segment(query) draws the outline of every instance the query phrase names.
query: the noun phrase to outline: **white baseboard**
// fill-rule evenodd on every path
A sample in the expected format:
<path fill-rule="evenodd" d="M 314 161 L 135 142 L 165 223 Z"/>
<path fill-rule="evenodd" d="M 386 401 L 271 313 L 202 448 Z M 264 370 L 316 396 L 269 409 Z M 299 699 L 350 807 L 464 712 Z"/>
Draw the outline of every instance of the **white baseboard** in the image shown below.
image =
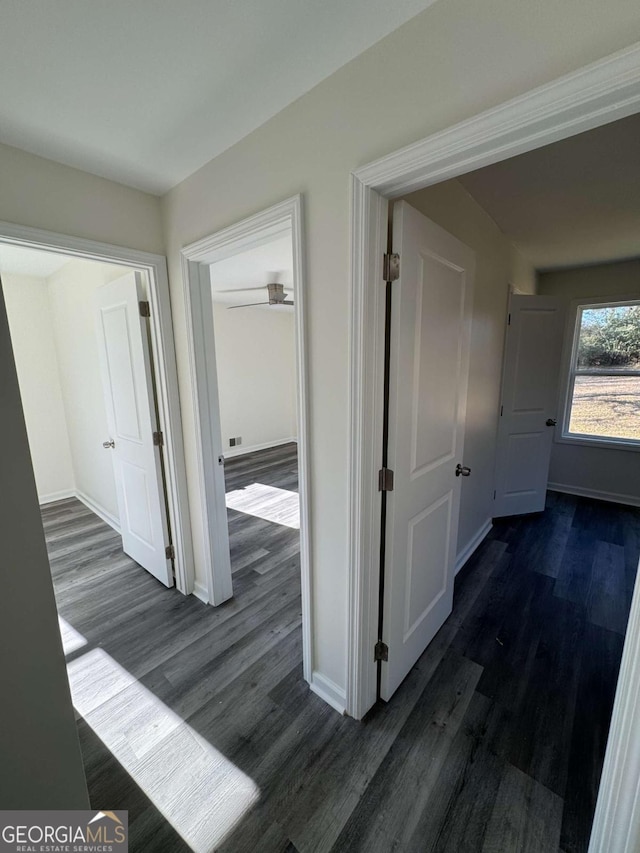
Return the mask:
<path fill-rule="evenodd" d="M 114 529 L 117 533 L 121 535 L 121 530 L 119 520 L 104 508 L 83 492 L 76 490 L 75 493 L 75 497 L 83 503 L 93 512 Z"/>
<path fill-rule="evenodd" d="M 310 689 L 337 711 L 341 714 L 345 714 L 346 702 L 346 691 L 338 686 L 335 682 L 318 672 L 314 671 L 311 678 Z"/>
<path fill-rule="evenodd" d="M 640 506 L 640 497 L 631 495 L 620 494 L 556 483 L 547 483 L 547 490 L 568 494 L 637 507 Z"/>
<path fill-rule="evenodd" d="M 194 584 L 193 592 L 192 594 L 204 603 L 207 604 L 209 603 L 209 598 L 207 590 L 205 586 L 198 581 L 195 581 Z"/>
<path fill-rule="evenodd" d="M 43 505 L 73 497 L 75 497 L 76 492 L 72 489 L 67 489 L 56 492 L 38 496 L 39 505 Z"/>
<path fill-rule="evenodd" d="M 225 458 L 232 458 L 262 450 L 273 448 L 291 443 L 297 443 L 297 437 L 291 437 L 283 439 L 270 441 L 260 444 L 249 446 L 243 446 L 226 449 L 223 454 Z"/>
<path fill-rule="evenodd" d="M 480 528 L 463 549 L 459 553 L 456 558 L 455 569 L 455 575 L 460 571 L 489 533 L 493 525 L 492 520 L 488 519 Z"/>

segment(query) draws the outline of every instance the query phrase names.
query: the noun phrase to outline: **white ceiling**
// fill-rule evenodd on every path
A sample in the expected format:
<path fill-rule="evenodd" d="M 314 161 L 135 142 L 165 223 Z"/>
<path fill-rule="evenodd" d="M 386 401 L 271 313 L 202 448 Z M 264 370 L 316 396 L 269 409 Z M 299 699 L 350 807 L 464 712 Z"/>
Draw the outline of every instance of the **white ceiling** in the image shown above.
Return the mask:
<path fill-rule="evenodd" d="M 291 237 L 287 236 L 212 264 L 210 270 L 214 302 L 226 303 L 226 306 L 263 303 L 268 300 L 266 285 L 270 283 L 279 283 L 284 284 L 288 299 L 294 299 Z M 269 310 L 292 311 L 291 306 L 266 306 Z M 248 291 L 243 288 L 253 288 Z"/>
<path fill-rule="evenodd" d="M 640 114 L 638 114 L 468 174 L 458 179 L 510 240 L 540 270 L 583 265 L 640 256 Z"/>
<path fill-rule="evenodd" d="M 3 85 L 0 106 L 0 142 L 154 193 L 164 192 L 263 123 L 377 41 L 436 1 L 430 0 L 182 0 L 174 3 L 155 0 L 2 0 L 0 34 L 0 79 Z"/>
<path fill-rule="evenodd" d="M 45 279 L 52 275 L 70 261 L 70 257 L 39 250 L 29 249 L 0 243 L 0 273 L 15 274 L 36 277 Z"/>

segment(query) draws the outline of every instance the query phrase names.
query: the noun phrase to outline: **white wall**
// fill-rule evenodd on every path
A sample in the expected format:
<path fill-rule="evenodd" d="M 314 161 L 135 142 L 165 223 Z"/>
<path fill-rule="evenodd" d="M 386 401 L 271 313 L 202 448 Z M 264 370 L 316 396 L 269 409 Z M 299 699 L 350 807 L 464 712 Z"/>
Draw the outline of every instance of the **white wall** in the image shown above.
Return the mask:
<path fill-rule="evenodd" d="M 266 308 L 228 309 L 223 303 L 214 303 L 214 326 L 223 448 L 228 451 L 230 437 L 242 437 L 242 451 L 296 437 L 296 414 L 294 316 L 293 312 Z"/>
<path fill-rule="evenodd" d="M 3 543 L 2 592 L 0 599 L 0 670 L 2 674 L 2 725 L 0 729 L 0 798 L 3 808 L 62 808 L 85 809 L 89 806 L 64 663 L 50 573 L 42 533 L 42 527 L 3 304 L 0 304 L 0 507 L 0 535 Z M 0 220 L 152 252 L 164 252 L 157 198 L 0 144 Z"/>
<path fill-rule="evenodd" d="M 4 273 L 2 279 L 11 336 L 38 495 L 40 503 L 69 496 L 74 491 L 74 476 L 53 329 L 47 283 L 45 279 Z"/>
<path fill-rule="evenodd" d="M 164 254 L 160 214 L 160 203 L 157 197 L 34 155 L 0 143 L 0 220 L 12 223 L 160 254 Z"/>
<path fill-rule="evenodd" d="M 543 272 L 538 273 L 538 294 L 543 295 L 553 295 L 562 296 L 568 303 L 572 300 L 580 298 L 628 296 L 636 298 L 640 295 L 640 259 L 632 259 L 624 261 Z"/>
<path fill-rule="evenodd" d="M 640 21 L 640 5 L 634 0 L 614 0 L 606 5 L 597 0 L 538 1 L 486 0 L 482 3 L 450 0 L 437 3 L 354 60 L 285 110 L 173 189 L 162 200 L 171 285 L 197 575 L 203 580 L 202 520 L 198 490 L 197 463 L 180 248 L 298 192 L 304 193 L 309 356 L 312 571 L 313 620 L 315 633 L 314 668 L 341 688 L 346 684 L 348 466 L 349 258 L 349 174 L 354 168 L 618 50 L 636 40 Z"/>
<path fill-rule="evenodd" d="M 605 497 L 617 496 L 621 500 L 627 498 L 640 503 L 640 451 L 591 447 L 554 441 L 552 452 L 549 477 L 550 487 Z M 572 299 L 598 297 L 640 297 L 640 259 L 550 272 L 539 273 L 538 289 L 540 294 L 559 296 L 565 300 L 567 308 Z M 558 411 L 563 410 L 560 403 Z M 567 330 L 566 335 L 573 333 Z"/>
<path fill-rule="evenodd" d="M 95 290 L 102 285 L 126 273 L 125 269 L 112 265 L 73 259 L 47 280 L 65 411 L 75 478 L 75 491 L 88 499 L 106 515 L 117 522 L 118 514 L 115 481 L 110 453 L 102 447 L 102 442 L 109 438 L 96 333 Z"/>
<path fill-rule="evenodd" d="M 511 259 L 510 260 L 511 272 L 512 270 L 510 283 L 514 293 L 534 295 L 538 292 L 538 275 L 536 270 L 532 263 L 512 244 L 510 244 Z"/>
<path fill-rule="evenodd" d="M 458 538 L 458 553 L 463 552 L 492 517 L 495 459 L 507 303 L 510 284 L 522 292 L 532 292 L 535 281 L 534 268 L 514 248 L 487 213 L 483 210 L 458 181 L 452 180 L 407 196 L 406 201 L 473 249 L 476 254 L 476 275 L 474 292 L 470 365 L 465 433 L 464 464 L 472 468 L 472 476 L 463 480 Z"/>
<path fill-rule="evenodd" d="M 118 525 L 116 489 L 111 456 L 101 445 L 109 437 L 97 345 L 95 295 L 96 288 L 126 273 L 126 269 L 113 265 L 73 259 L 47 279 L 4 274 L 3 279 L 12 338 L 39 499 L 41 503 L 77 494 L 99 510 L 104 517 Z"/>
<path fill-rule="evenodd" d="M 0 471 L 0 537 L 3 549 L 2 570 L 2 594 L 0 598 L 0 671 L 2 675 L 2 724 L 0 728 L 0 801 L 3 809 L 88 809 L 89 805 L 74 717 L 69 691 L 53 593 L 36 492 L 4 304 L 0 294 Z"/>

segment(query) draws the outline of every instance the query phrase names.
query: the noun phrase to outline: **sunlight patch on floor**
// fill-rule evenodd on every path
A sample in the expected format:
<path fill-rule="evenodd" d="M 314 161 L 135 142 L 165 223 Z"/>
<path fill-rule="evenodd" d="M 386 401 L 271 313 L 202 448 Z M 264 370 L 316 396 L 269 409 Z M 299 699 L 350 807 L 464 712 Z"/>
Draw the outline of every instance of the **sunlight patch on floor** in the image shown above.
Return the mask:
<path fill-rule="evenodd" d="M 65 657 L 69 655 L 88 644 L 88 640 L 64 619 L 60 616 L 58 616 L 59 625 Z"/>
<path fill-rule="evenodd" d="M 216 849 L 258 800 L 260 790 L 254 782 L 177 715 L 102 649 L 94 649 L 68 663 L 68 672 L 74 706 L 105 745 L 195 853 L 207 853 Z"/>
<path fill-rule="evenodd" d="M 226 504 L 228 508 L 295 529 L 300 529 L 299 497 L 298 493 L 258 483 L 254 483 L 243 489 L 229 492 L 226 496 Z"/>

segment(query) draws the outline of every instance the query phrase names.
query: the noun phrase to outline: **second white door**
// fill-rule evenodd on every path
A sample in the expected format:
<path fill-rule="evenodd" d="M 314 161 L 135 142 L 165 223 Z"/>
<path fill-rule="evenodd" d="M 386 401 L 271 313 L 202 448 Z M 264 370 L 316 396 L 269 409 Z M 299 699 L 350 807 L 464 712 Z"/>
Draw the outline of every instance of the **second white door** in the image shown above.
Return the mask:
<path fill-rule="evenodd" d="M 494 517 L 542 511 L 545 507 L 548 476 L 557 412 L 557 398 L 564 321 L 563 302 L 556 297 L 544 296 L 512 295 L 510 302 L 503 372 L 502 396 L 497 445 Z"/>
<path fill-rule="evenodd" d="M 400 279 L 392 284 L 388 465 L 395 473 L 394 489 L 387 496 L 387 511 L 383 639 L 388 647 L 388 661 L 382 664 L 381 697 L 388 700 L 444 622 L 452 608 L 459 507 L 464 470 L 464 434 L 475 256 L 472 250 L 403 201 L 393 207 L 393 250 L 400 254 Z"/>
<path fill-rule="evenodd" d="M 112 454 L 113 459 L 119 515 L 124 551 L 166 586 L 173 586 L 172 564 L 166 553 L 169 537 L 159 446 L 154 445 L 154 434 L 158 429 L 156 421 L 153 379 L 146 321 L 140 314 L 140 303 L 145 298 L 140 272 L 132 272 L 96 290 L 98 315 L 97 331 L 107 417 L 110 434 L 105 440 L 105 449 Z"/>

